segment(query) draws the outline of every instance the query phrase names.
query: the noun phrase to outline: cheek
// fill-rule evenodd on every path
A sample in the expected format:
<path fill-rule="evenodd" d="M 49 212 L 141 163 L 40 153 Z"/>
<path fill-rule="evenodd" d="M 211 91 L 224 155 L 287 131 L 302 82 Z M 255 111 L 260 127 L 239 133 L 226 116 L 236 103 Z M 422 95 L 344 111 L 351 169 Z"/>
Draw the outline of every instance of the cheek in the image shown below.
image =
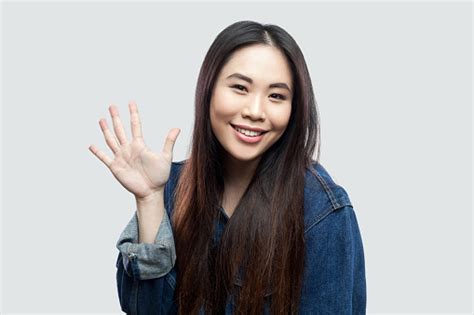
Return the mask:
<path fill-rule="evenodd" d="M 274 109 L 271 114 L 271 119 L 274 129 L 283 131 L 287 126 L 288 124 L 291 113 L 291 105 L 290 105 L 283 107 Z"/>
<path fill-rule="evenodd" d="M 215 102 L 216 103 L 211 103 L 210 114 L 211 126 L 215 134 L 221 134 L 221 133 L 227 124 L 231 119 L 222 105 Z"/>
<path fill-rule="evenodd" d="M 214 118 L 219 119 L 231 119 L 239 109 L 240 104 L 238 98 L 235 97 L 235 92 L 233 95 L 232 91 L 224 89 L 217 89 L 215 93 L 212 98 L 211 105 L 211 112 L 214 116 Z"/>

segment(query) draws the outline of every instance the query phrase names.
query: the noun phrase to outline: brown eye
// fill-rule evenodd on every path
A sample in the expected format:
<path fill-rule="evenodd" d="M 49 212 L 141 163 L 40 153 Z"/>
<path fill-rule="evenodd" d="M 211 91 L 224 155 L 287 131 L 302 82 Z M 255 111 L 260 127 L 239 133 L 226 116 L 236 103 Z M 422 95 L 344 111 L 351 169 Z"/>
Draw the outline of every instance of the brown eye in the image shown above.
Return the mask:
<path fill-rule="evenodd" d="M 280 94 L 274 93 L 271 95 L 276 95 L 279 99 L 284 100 L 286 99 L 286 97 Z"/>
<path fill-rule="evenodd" d="M 243 90 L 241 89 L 242 87 L 245 91 L 247 89 L 243 86 L 238 84 L 235 85 L 233 85 L 232 88 L 236 88 L 240 90 L 241 91 Z"/>

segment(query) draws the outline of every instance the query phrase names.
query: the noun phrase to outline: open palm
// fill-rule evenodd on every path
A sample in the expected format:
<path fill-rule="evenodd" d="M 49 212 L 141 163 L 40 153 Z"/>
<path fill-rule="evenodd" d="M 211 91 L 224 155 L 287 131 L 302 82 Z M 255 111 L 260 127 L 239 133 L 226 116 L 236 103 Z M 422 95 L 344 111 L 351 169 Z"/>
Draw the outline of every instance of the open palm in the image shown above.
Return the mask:
<path fill-rule="evenodd" d="M 167 136 L 163 149 L 160 153 L 155 153 L 148 148 L 145 143 L 142 135 L 141 124 L 138 113 L 138 109 L 136 103 L 129 103 L 129 107 L 131 120 L 132 142 L 128 141 L 116 107 L 112 104 L 109 108 L 114 128 L 115 136 L 109 129 L 105 119 L 101 119 L 99 123 L 107 144 L 114 154 L 114 159 L 109 158 L 105 153 L 98 149 L 93 144 L 88 149 L 101 160 L 111 171 L 115 177 L 124 187 L 138 198 L 145 198 L 152 195 L 157 192 L 163 191 L 170 174 L 174 144 L 180 132 L 180 128 L 175 128 L 171 129 Z"/>

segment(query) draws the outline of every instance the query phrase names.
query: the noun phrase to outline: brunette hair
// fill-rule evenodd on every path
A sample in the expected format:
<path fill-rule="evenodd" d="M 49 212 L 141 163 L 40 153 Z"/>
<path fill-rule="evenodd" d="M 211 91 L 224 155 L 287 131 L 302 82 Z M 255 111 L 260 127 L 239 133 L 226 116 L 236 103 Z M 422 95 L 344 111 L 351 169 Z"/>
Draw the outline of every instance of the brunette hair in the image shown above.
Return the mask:
<path fill-rule="evenodd" d="M 304 229 L 304 182 L 306 168 L 312 170 L 313 154 L 317 146 L 316 163 L 319 159 L 320 144 L 319 117 L 310 77 L 303 54 L 294 39 L 282 28 L 276 25 L 259 23 L 252 21 L 240 21 L 230 25 L 218 34 L 206 55 L 199 74 L 195 96 L 195 117 L 190 156 L 183 164 L 173 197 L 174 207 L 172 219 L 177 256 L 177 281 L 175 295 L 179 314 L 198 314 L 202 307 L 207 314 L 223 314 L 228 298 L 233 297 L 235 314 L 262 314 L 265 301 L 269 300 L 272 314 L 298 314 L 304 268 L 305 254 Z M 215 82 L 221 69 L 237 49 L 256 44 L 270 45 L 283 51 L 292 70 L 293 92 L 291 113 L 287 128 L 280 138 L 264 153 L 244 194 L 223 231 L 219 242 L 215 242 L 214 235 L 224 189 L 223 148 L 212 131 L 210 121 L 210 100 Z"/>

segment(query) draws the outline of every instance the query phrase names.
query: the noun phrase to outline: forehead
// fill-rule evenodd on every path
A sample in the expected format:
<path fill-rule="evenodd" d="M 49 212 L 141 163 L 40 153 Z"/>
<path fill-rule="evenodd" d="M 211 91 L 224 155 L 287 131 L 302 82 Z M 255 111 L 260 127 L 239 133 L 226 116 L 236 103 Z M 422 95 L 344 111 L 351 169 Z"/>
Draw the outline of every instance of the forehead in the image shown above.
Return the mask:
<path fill-rule="evenodd" d="M 255 81 L 255 85 L 261 83 L 266 85 L 275 82 L 286 82 L 291 88 L 292 78 L 292 73 L 286 57 L 283 52 L 272 46 L 258 44 L 242 48 L 235 51 L 222 69 L 220 75 L 220 79 L 223 80 L 228 76 L 236 72 L 243 74 L 251 78 Z"/>

